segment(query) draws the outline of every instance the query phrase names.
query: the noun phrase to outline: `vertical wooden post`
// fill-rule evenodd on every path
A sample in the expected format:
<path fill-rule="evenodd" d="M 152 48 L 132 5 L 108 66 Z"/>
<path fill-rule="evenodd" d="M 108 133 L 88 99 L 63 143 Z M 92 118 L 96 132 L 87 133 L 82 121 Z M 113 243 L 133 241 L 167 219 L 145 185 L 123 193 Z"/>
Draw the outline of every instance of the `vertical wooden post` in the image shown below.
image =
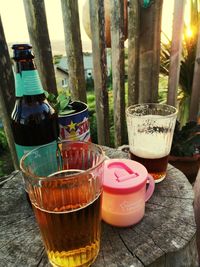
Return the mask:
<path fill-rule="evenodd" d="M 33 47 L 34 53 L 36 57 L 35 59 L 37 66 L 40 78 L 44 89 L 48 91 L 57 95 L 57 89 L 53 62 L 51 46 L 49 36 L 46 17 L 44 0 L 36 1 L 38 0 L 24 0 L 24 4 L 26 17 L 28 28 L 29 33 L 30 41 Z"/>
<path fill-rule="evenodd" d="M 130 0 L 129 3 L 128 24 L 128 106 L 132 105 L 133 104 L 138 103 L 139 91 L 139 28 L 140 22 L 139 5 L 138 0 Z"/>
<path fill-rule="evenodd" d="M 199 26 L 198 33 L 198 39 L 196 51 L 196 57 L 195 62 L 193 79 L 192 88 L 191 100 L 190 105 L 189 120 L 193 120 L 196 121 L 197 119 L 198 113 L 200 110 L 200 28 Z"/>
<path fill-rule="evenodd" d="M 171 48 L 170 59 L 169 73 L 168 92 L 167 103 L 171 105 L 176 106 L 178 85 L 180 72 L 180 65 L 182 46 L 182 39 L 184 20 L 184 12 L 185 0 L 175 0 L 174 3 L 173 25 L 172 38 Z"/>
<path fill-rule="evenodd" d="M 114 105 L 114 116 L 115 138 L 115 147 L 122 145 L 125 141 L 125 131 L 126 127 L 125 114 L 125 91 L 124 78 L 125 74 L 124 67 L 124 1 L 118 0 L 110 0 L 111 10 L 111 36 L 112 58 L 112 69 L 113 83 Z"/>
<path fill-rule="evenodd" d="M 104 1 L 98 0 L 90 0 L 90 20 L 92 39 L 93 62 L 94 76 L 95 93 L 96 101 L 97 126 L 98 136 L 98 144 L 105 145 L 109 146 L 110 142 L 109 131 L 109 106 L 108 102 L 107 79 L 107 71 L 106 52 L 104 31 L 105 27 L 104 10 Z"/>
<path fill-rule="evenodd" d="M 160 66 L 160 47 L 161 25 L 161 20 L 162 6 L 163 0 L 158 0 L 156 1 L 150 1 L 150 6 L 146 8 L 142 6 L 142 2 L 144 1 L 140 1 L 141 8 L 140 11 L 140 43 L 139 64 L 139 102 L 157 102 L 158 98 L 158 86 Z"/>
<path fill-rule="evenodd" d="M 8 49 L 6 42 L 3 28 L 1 20 L 1 16 L 0 18 L 0 72 L 0 112 L 2 120 L 8 143 L 13 163 L 15 169 L 18 169 L 19 167 L 17 156 L 15 148 L 14 140 L 11 127 L 11 113 L 13 109 L 14 105 L 14 98 L 15 100 L 14 93 L 15 92 L 14 85 L 14 78 L 12 70 L 11 61 L 9 54 Z"/>
<path fill-rule="evenodd" d="M 86 86 L 84 74 L 83 56 L 82 49 L 79 20 L 78 4 L 77 0 L 61 0 L 62 8 L 63 20 L 65 36 L 65 44 L 69 70 L 69 85 L 72 95 L 73 100 L 80 100 L 87 103 L 86 94 Z"/>

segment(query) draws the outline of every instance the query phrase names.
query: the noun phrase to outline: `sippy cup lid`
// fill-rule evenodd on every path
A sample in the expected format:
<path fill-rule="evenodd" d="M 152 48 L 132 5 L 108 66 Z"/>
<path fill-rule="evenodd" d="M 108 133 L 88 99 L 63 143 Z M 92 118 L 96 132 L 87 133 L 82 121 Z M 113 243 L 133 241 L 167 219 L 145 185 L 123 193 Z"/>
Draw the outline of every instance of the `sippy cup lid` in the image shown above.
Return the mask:
<path fill-rule="evenodd" d="M 127 194 L 131 193 L 136 192 L 146 185 L 148 173 L 145 167 L 141 164 L 135 161 L 127 159 L 109 159 L 104 162 L 104 175 L 103 190 L 110 193 L 117 194 Z"/>

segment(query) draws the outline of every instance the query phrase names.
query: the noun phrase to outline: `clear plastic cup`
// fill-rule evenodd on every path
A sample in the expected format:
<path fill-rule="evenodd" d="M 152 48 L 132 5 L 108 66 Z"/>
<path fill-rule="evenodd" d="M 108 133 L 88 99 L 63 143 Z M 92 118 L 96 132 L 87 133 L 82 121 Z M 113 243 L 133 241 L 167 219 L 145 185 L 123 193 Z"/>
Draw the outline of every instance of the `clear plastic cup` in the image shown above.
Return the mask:
<path fill-rule="evenodd" d="M 176 120 L 177 114 L 177 109 L 174 107 L 169 105 L 153 103 L 147 103 L 143 104 L 139 104 L 133 105 L 127 108 L 126 113 L 128 134 L 130 153 L 130 158 L 143 164 L 147 169 L 149 173 L 153 176 L 156 183 L 160 182 L 165 178 L 168 161 L 168 157 L 170 152 Z"/>

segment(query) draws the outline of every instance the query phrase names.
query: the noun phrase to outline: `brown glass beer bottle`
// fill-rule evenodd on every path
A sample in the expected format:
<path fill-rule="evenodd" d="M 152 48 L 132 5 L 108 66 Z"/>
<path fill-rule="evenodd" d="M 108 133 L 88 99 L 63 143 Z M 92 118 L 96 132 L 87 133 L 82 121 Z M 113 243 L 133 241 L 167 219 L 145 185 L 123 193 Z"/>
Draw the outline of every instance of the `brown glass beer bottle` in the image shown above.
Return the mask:
<path fill-rule="evenodd" d="M 23 155 L 36 147 L 53 142 L 57 145 L 57 140 L 59 133 L 57 114 L 53 108 L 51 107 L 46 98 L 42 86 L 34 61 L 34 56 L 31 50 L 32 46 L 28 44 L 16 44 L 12 46 L 14 54 L 13 58 L 15 63 L 15 77 L 16 99 L 15 106 L 11 118 L 11 124 L 15 142 L 19 162 Z"/>

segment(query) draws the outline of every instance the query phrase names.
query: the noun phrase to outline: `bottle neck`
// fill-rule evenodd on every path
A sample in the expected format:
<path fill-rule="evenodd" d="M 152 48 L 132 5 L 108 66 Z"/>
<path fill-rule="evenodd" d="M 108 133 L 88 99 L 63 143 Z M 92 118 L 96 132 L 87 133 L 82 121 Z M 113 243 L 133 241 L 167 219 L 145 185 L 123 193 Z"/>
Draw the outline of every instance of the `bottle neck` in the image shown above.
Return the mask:
<path fill-rule="evenodd" d="M 44 101 L 46 98 L 44 92 L 43 94 L 33 95 L 24 95 L 22 99 L 24 100 L 21 100 L 28 104 L 34 103 L 36 102 L 40 102 L 38 103 L 44 102 Z"/>
<path fill-rule="evenodd" d="M 34 64 L 33 60 L 29 59 L 30 60 L 24 59 L 25 60 L 21 59 L 23 60 L 17 60 L 15 64 L 15 72 L 17 73 L 21 73 L 23 71 L 30 70 L 34 70 L 36 69 L 35 62 Z"/>
<path fill-rule="evenodd" d="M 15 66 L 15 83 L 16 93 L 16 97 L 23 97 L 21 96 L 26 95 L 30 96 L 43 94 L 44 92 L 36 67 L 33 61 L 34 60 L 17 60 Z"/>

